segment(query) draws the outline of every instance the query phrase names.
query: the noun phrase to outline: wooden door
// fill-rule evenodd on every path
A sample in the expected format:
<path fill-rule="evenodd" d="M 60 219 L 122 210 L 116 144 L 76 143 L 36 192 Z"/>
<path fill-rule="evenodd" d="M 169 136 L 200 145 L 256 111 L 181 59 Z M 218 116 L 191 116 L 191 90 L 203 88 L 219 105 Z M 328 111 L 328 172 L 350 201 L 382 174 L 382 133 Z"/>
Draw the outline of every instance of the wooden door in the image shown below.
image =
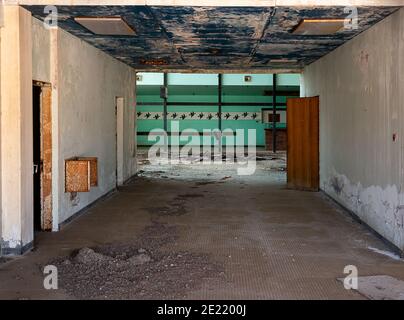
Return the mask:
<path fill-rule="evenodd" d="M 319 97 L 313 97 L 311 98 L 292 98 L 287 100 L 287 137 L 288 141 L 287 154 L 287 182 L 289 188 L 304 190 L 319 191 Z"/>

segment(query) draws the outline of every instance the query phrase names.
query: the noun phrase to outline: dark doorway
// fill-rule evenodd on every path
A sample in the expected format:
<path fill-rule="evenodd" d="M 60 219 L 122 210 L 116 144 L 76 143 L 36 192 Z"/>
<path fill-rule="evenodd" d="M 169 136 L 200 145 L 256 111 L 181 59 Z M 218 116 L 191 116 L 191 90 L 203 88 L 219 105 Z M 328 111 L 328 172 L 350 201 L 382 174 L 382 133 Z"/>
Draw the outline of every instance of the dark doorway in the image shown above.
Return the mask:
<path fill-rule="evenodd" d="M 34 228 L 37 232 L 41 230 L 41 96 L 42 88 L 39 86 L 33 86 L 33 166 L 34 164 L 33 171 L 34 197 Z"/>
<path fill-rule="evenodd" d="M 52 92 L 50 84 L 36 81 L 34 81 L 33 90 L 33 188 L 33 196 L 34 200 L 33 209 L 34 231 L 50 231 L 52 228 L 52 142 L 52 123 L 51 102 Z"/>

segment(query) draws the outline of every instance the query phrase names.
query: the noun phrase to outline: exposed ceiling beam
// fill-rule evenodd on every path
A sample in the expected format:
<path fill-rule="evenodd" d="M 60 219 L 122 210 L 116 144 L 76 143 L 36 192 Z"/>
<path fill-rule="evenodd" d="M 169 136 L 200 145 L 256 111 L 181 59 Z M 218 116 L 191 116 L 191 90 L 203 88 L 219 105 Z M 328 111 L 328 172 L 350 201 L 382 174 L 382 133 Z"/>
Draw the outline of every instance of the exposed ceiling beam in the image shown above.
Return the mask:
<path fill-rule="evenodd" d="M 219 1 L 215 0 L 200 0 L 196 1 L 182 0 L 3 0 L 5 4 L 34 5 L 129 5 L 169 6 L 201 6 L 224 7 L 238 7 L 240 6 L 253 7 L 278 6 L 276 7 L 299 6 L 404 6 L 404 0 L 223 0 Z"/>

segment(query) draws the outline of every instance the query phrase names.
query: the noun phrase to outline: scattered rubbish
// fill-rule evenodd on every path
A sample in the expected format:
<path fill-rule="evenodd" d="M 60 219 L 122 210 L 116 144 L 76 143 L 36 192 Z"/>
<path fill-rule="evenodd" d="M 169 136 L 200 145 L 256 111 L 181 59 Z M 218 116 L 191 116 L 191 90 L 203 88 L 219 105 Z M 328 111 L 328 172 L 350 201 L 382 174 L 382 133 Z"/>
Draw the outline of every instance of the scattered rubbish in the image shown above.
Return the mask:
<path fill-rule="evenodd" d="M 357 291 L 366 297 L 372 300 L 404 300 L 404 281 L 402 281 L 393 277 L 385 275 L 380 275 L 376 276 L 372 276 L 358 277 L 358 286 Z M 336 279 L 343 283 L 345 278 Z"/>
<path fill-rule="evenodd" d="M 74 258 L 75 262 L 86 264 L 90 264 L 99 263 L 105 261 L 113 259 L 111 258 L 103 255 L 99 253 L 97 253 L 93 250 L 89 248 L 82 248 L 77 254 Z"/>

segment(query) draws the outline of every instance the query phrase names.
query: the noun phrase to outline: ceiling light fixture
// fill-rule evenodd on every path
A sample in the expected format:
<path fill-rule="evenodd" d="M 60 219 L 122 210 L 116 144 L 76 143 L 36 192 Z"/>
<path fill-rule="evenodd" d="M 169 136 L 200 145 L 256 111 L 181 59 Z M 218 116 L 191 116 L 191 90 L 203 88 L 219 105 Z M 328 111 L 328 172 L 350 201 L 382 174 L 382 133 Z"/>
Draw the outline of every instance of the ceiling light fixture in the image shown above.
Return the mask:
<path fill-rule="evenodd" d="M 293 34 L 304 35 L 327 35 L 334 34 L 342 30 L 344 26 L 345 19 L 303 19 L 295 29 L 293 30 Z"/>
<path fill-rule="evenodd" d="M 77 17 L 73 19 L 81 25 L 93 33 L 97 35 L 111 35 L 132 36 L 137 34 L 121 17 Z"/>
<path fill-rule="evenodd" d="M 155 66 L 163 65 L 167 65 L 168 64 L 166 60 L 162 59 L 140 59 L 140 63 L 144 65 Z"/>

